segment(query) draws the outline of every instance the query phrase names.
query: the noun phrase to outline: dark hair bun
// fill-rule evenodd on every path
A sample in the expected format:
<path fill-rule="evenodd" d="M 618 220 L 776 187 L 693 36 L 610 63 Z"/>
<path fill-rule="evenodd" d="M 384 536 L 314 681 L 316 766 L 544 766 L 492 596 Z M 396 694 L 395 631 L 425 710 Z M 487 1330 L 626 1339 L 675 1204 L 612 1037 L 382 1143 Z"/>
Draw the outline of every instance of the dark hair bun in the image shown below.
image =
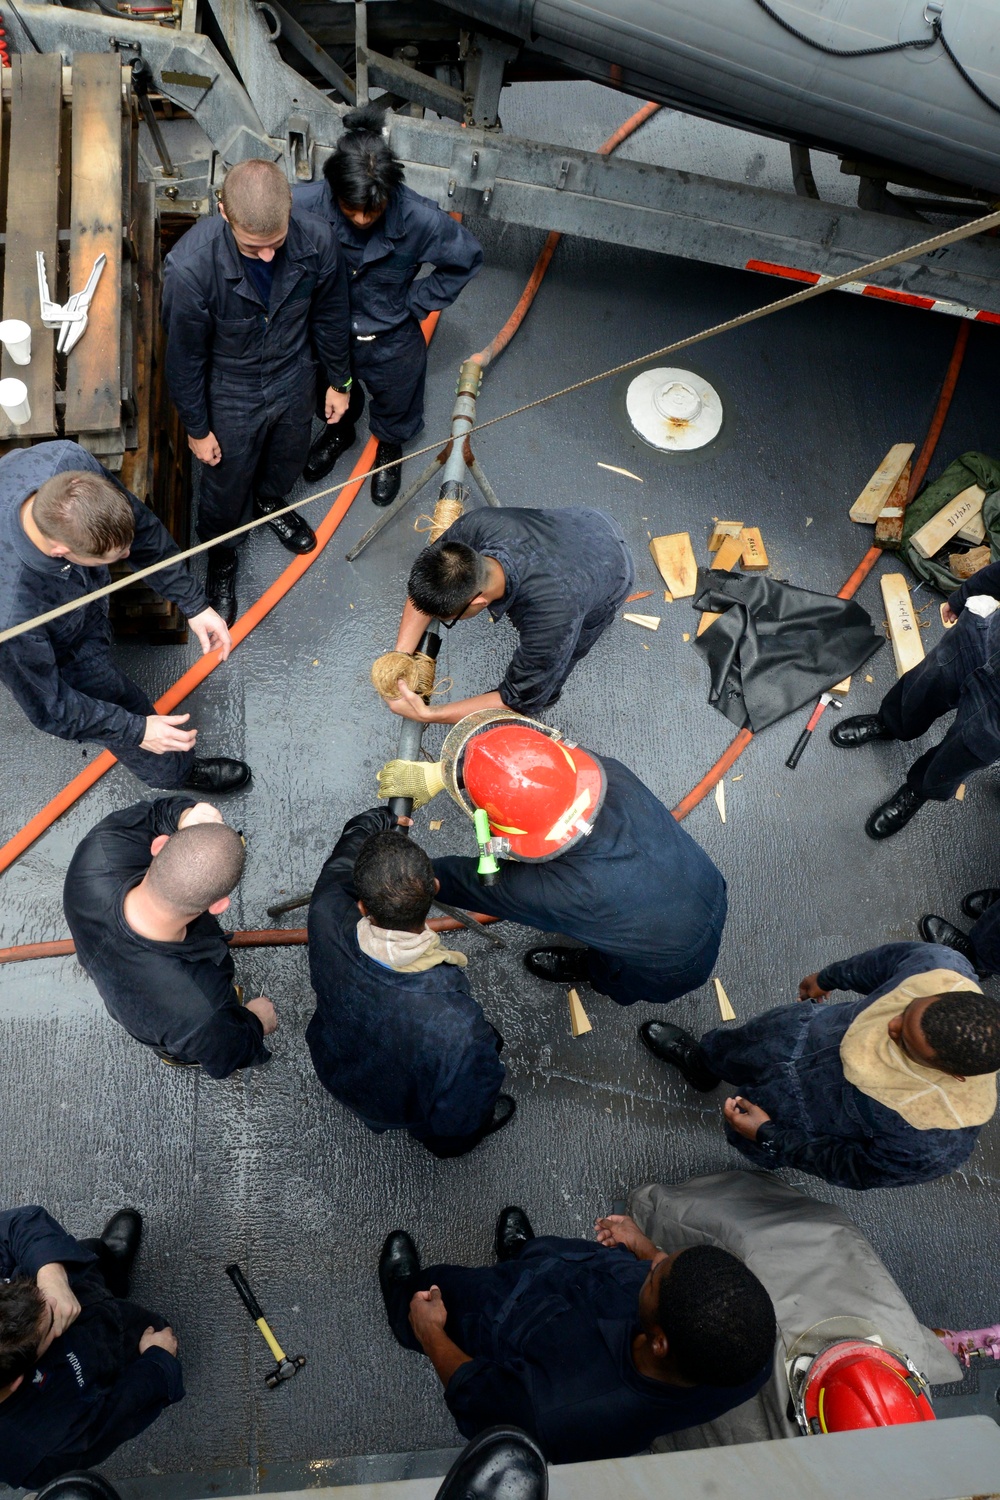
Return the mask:
<path fill-rule="evenodd" d="M 386 110 L 376 102 L 348 112 L 343 118 L 344 131 L 382 134 Z"/>

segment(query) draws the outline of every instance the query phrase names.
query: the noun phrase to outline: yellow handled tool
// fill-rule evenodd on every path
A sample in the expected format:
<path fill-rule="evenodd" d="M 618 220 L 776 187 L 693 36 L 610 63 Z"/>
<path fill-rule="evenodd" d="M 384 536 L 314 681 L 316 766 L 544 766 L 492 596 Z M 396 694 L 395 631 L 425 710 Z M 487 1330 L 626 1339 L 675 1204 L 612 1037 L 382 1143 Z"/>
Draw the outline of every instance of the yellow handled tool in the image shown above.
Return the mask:
<path fill-rule="evenodd" d="M 260 1331 L 276 1361 L 276 1367 L 265 1375 L 265 1384 L 272 1389 L 295 1376 L 306 1363 L 306 1357 L 302 1355 L 291 1357 L 287 1356 L 272 1331 L 241 1269 L 235 1262 L 226 1266 L 226 1271 L 251 1317 Z"/>

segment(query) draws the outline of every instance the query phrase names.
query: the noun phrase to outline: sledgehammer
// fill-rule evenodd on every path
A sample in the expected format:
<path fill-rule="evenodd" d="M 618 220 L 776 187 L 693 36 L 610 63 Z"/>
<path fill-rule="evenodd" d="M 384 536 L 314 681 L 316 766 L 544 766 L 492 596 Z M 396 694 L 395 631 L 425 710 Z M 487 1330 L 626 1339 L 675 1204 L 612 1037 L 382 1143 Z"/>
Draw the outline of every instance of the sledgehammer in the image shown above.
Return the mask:
<path fill-rule="evenodd" d="M 234 1263 L 226 1266 L 225 1271 L 232 1281 L 249 1314 L 260 1331 L 277 1363 L 274 1369 L 264 1376 L 265 1384 L 272 1389 L 295 1376 L 306 1363 L 306 1357 L 302 1355 L 290 1357 L 286 1355 L 273 1333 L 264 1316 L 263 1312 L 239 1266 Z"/>

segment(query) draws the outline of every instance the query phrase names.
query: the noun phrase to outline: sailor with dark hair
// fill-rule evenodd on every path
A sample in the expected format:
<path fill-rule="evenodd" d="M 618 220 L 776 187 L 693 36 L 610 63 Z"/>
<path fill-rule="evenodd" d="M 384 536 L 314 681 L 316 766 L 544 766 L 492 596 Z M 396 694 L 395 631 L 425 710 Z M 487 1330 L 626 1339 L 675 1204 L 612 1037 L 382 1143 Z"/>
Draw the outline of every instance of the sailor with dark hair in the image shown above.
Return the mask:
<path fill-rule="evenodd" d="M 494 1239 L 497 1265 L 475 1269 L 445 1264 L 422 1269 L 416 1247 L 406 1231 L 396 1230 L 384 1242 L 378 1274 L 390 1327 L 401 1346 L 427 1354 L 443 1384 L 446 1404 L 463 1436 L 471 1437 L 496 1423 L 516 1424 L 537 1440 L 548 1462 L 561 1464 L 620 1457 L 643 1451 L 660 1435 L 712 1420 L 754 1396 L 769 1377 L 776 1332 L 774 1308 L 762 1283 L 735 1255 L 704 1244 L 667 1255 L 626 1220 L 598 1220 L 599 1244 L 559 1237 L 536 1238 L 525 1211 L 511 1206 L 500 1213 Z"/>
<path fill-rule="evenodd" d="M 184 1397 L 176 1337 L 161 1317 L 128 1300 L 130 1274 L 140 1243 L 143 1219 L 135 1209 L 122 1208 L 109 1219 L 99 1239 L 76 1241 L 40 1206 L 27 1206 L 0 1213 L 0 1483 L 33 1489 L 70 1470 L 104 1462 L 117 1447 L 145 1430 L 168 1406 Z"/>
<path fill-rule="evenodd" d="M 979 991 L 971 965 L 957 951 L 928 943 L 888 944 L 828 967 L 801 980 L 798 1003 L 769 1010 L 738 1027 L 712 1029 L 699 1040 L 675 1024 L 657 1021 L 643 1023 L 639 1036 L 654 1056 L 674 1066 L 694 1089 L 709 1093 L 725 1080 L 747 1091 L 725 1100 L 724 1115 L 728 1141 L 757 1166 L 808 1171 L 836 1185 L 862 1190 L 927 1182 L 957 1169 L 973 1153 L 981 1128 L 995 1113 L 1000 1062 L 1000 1003 Z M 834 989 L 859 991 L 863 999 L 831 1008 L 818 1004 Z"/>
<path fill-rule="evenodd" d="M 318 1004 L 305 1034 L 316 1071 L 327 1090 L 374 1132 L 403 1129 L 439 1158 L 463 1155 L 514 1118 L 515 1101 L 500 1091 L 505 1072 L 498 1056 L 504 1042 L 471 996 L 465 975 L 466 955 L 446 948 L 425 922 L 437 888 L 430 858 L 414 841 L 397 831 L 396 820 L 386 809 L 376 808 L 350 818 L 322 871 L 312 896 L 308 920 L 310 973 Z"/>
<path fill-rule="evenodd" d="M 121 486 L 88 451 L 73 441 L 54 441 L 8 452 L 0 460 L 0 630 L 14 627 L 109 584 L 111 564 L 126 559 L 139 568 L 176 557 L 179 549 L 151 510 Z M 185 787 L 217 795 L 242 788 L 251 778 L 249 766 L 227 757 L 197 758 L 189 714 L 159 715 L 148 694 L 119 668 L 112 656 L 107 600 L 101 598 L 19 635 L 0 645 L 0 679 L 36 728 L 65 740 L 101 743 L 145 783 L 159 787 Z M 204 653 L 217 648 L 224 660 L 232 647 L 228 628 L 183 563 L 172 562 L 153 577 L 154 588 L 181 607 Z"/>
<path fill-rule="evenodd" d="M 482 249 L 472 234 L 431 201 L 405 186 L 403 166 L 383 135 L 385 112 L 377 103 L 346 113 L 338 146 L 324 166 L 324 180 L 294 188 L 294 205 L 326 219 L 333 226 L 347 265 L 351 307 L 351 399 L 346 418 L 335 428 L 326 428 L 311 448 L 304 476 L 312 482 L 325 476 L 355 440 L 355 429 L 364 407 L 363 383 L 370 395 L 369 427 L 378 444 L 374 467 L 395 464 L 371 479 L 372 500 L 381 507 L 390 504 L 400 489 L 402 446 L 422 427 L 427 348 L 418 322 L 432 310 L 449 307 L 482 266 Z M 422 263 L 433 267 L 429 275 L 416 279 Z"/>
<path fill-rule="evenodd" d="M 535 715 L 556 702 L 569 675 L 613 621 L 635 582 L 634 563 L 621 528 L 604 512 L 583 506 L 550 510 L 488 507 L 467 512 L 453 523 L 438 542 L 422 550 L 412 567 L 395 650 L 413 653 L 433 617 L 449 626 L 487 611 L 494 621 L 508 616 L 521 639 L 499 687 L 473 697 L 429 705 L 401 681 L 400 696 L 390 701 L 392 711 L 411 719 L 452 724 L 478 709 L 507 709 Z"/>

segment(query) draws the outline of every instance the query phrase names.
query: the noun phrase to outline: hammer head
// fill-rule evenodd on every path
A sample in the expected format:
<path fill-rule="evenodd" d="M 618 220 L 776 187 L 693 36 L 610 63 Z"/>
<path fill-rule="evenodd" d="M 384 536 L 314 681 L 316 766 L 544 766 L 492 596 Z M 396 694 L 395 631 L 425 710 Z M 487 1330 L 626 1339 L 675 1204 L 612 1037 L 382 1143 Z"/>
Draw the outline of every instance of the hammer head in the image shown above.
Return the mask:
<path fill-rule="evenodd" d="M 306 1363 L 306 1358 L 303 1354 L 292 1358 L 287 1357 L 277 1364 L 274 1369 L 265 1376 L 265 1385 L 272 1390 L 282 1383 L 293 1378 Z"/>

